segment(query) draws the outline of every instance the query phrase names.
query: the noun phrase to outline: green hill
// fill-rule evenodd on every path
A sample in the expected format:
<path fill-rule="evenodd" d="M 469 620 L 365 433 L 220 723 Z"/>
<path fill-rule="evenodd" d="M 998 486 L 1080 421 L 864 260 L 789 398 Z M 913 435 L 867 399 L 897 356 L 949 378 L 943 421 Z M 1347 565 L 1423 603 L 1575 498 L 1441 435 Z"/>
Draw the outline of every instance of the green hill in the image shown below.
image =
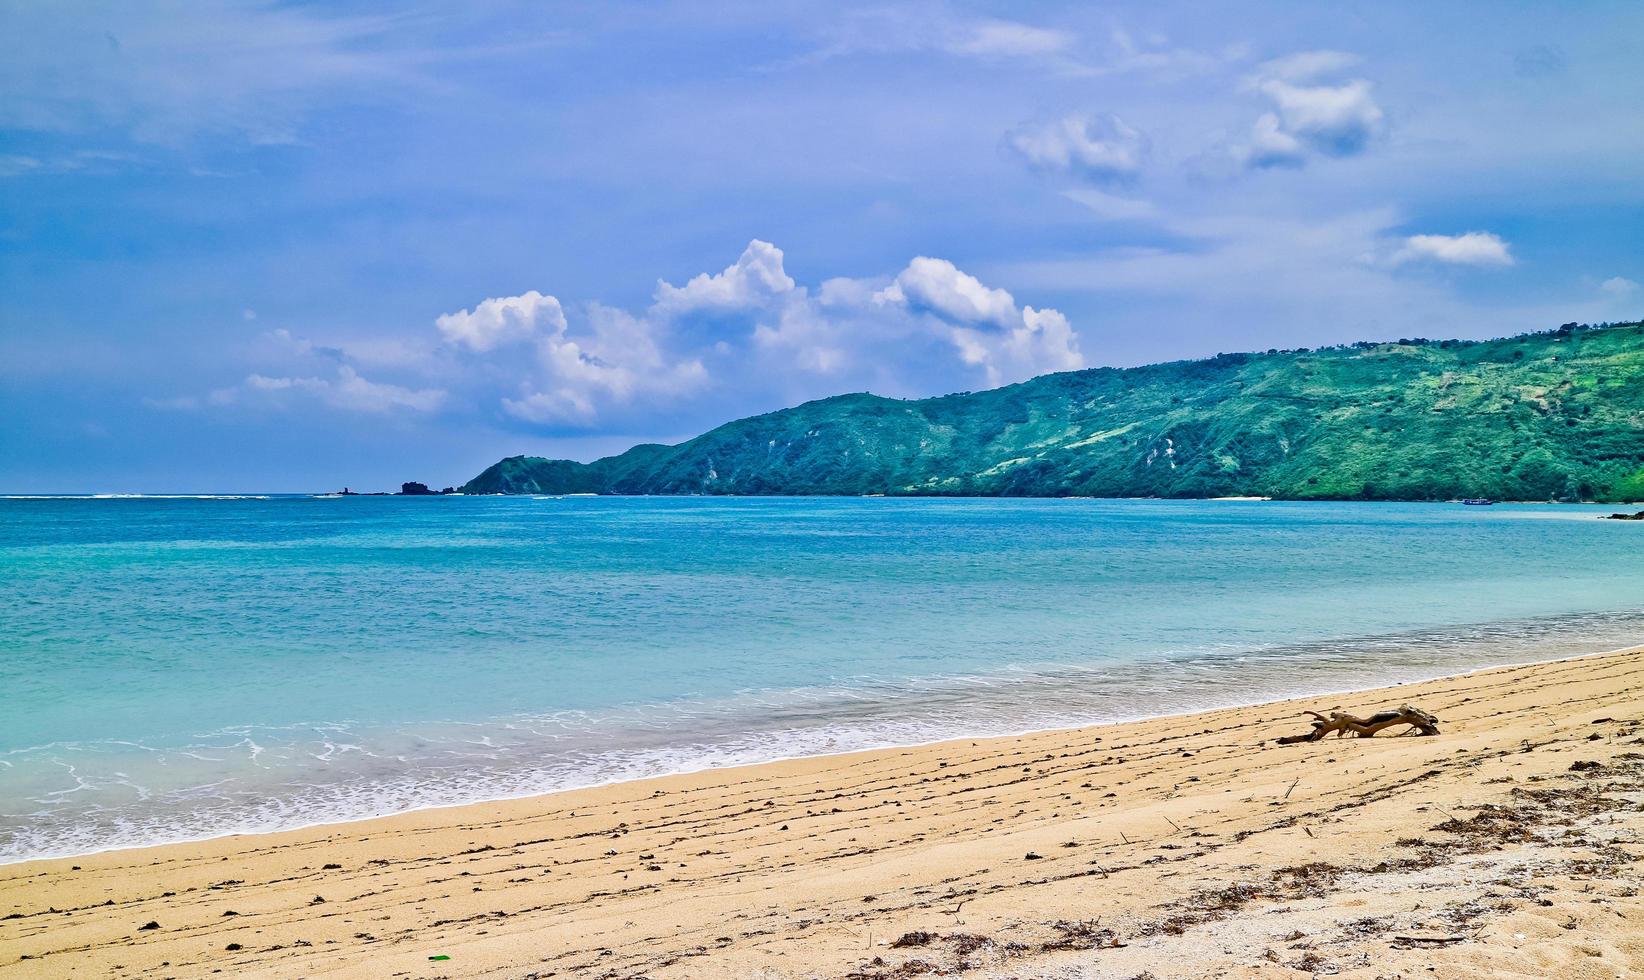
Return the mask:
<path fill-rule="evenodd" d="M 528 457 L 503 459 L 462 487 L 466 493 L 827 494 L 1209 497 L 1242 494 L 1294 499 L 1644 499 L 1644 323 L 1589 327 L 1570 324 L 1550 332 L 1482 342 L 1418 340 L 1307 350 L 1236 354 L 1127 369 L 1104 368 L 1049 375 L 994 390 L 915 400 L 846 394 L 727 424 L 676 446 L 645 445 L 588 464 Z"/>

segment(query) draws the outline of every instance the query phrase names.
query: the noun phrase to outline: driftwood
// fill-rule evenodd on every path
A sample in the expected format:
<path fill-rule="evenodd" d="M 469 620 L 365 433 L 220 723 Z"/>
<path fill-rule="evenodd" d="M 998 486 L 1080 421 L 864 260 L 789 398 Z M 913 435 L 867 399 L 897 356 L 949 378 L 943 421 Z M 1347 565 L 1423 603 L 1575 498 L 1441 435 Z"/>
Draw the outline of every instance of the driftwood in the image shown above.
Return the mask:
<path fill-rule="evenodd" d="M 1361 737 L 1371 737 L 1385 729 L 1401 725 L 1409 726 L 1409 730 L 1400 734 L 1439 735 L 1438 720 L 1435 716 L 1405 704 L 1395 711 L 1383 711 L 1364 719 L 1341 712 L 1331 712 L 1328 716 L 1312 711 L 1304 712 L 1316 719 L 1310 732 L 1277 739 L 1278 744 L 1293 744 L 1318 741 L 1333 733 L 1341 737 L 1351 734 Z"/>

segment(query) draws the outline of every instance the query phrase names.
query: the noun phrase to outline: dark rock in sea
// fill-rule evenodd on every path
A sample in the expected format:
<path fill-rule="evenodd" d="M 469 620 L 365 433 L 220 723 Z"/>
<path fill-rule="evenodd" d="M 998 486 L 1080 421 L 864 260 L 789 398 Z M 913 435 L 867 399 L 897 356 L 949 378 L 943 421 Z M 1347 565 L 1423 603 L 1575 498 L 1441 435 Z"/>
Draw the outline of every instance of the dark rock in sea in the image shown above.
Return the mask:
<path fill-rule="evenodd" d="M 1631 520 L 1644 521 L 1644 511 L 1640 511 L 1632 514 L 1620 513 L 1613 513 L 1607 516 L 1603 519 L 1620 520 Z"/>
<path fill-rule="evenodd" d="M 455 488 L 449 487 L 436 491 L 431 489 L 424 483 L 413 481 L 403 483 L 398 495 L 415 496 L 438 495 L 448 495 L 457 493 Z"/>

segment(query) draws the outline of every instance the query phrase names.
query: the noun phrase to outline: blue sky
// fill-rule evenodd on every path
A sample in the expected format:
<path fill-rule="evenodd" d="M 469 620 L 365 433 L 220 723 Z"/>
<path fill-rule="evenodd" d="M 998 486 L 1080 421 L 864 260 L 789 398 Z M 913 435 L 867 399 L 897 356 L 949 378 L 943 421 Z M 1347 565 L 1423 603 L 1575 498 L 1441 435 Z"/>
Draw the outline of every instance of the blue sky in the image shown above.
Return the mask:
<path fill-rule="evenodd" d="M 734 418 L 845 390 L 911 397 L 999 385 L 1054 370 L 1400 336 L 1480 337 L 1644 315 L 1644 6 L 1630 3 L 870 4 L 220 4 L 0 3 L 0 489 L 7 492 L 289 490 L 459 483 L 499 457 L 521 452 L 586 459 L 642 441 L 675 441 Z"/>

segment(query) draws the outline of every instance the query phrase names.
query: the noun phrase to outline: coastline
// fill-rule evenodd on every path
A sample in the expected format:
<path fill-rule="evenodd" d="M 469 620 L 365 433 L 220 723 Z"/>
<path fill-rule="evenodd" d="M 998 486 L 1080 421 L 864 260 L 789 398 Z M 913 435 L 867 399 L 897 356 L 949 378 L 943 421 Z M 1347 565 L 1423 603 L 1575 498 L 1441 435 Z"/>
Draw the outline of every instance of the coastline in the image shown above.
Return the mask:
<path fill-rule="evenodd" d="M 1274 900 L 1253 897 L 1214 919 L 1149 934 L 1164 908 L 1240 867 L 1351 866 L 1367 853 L 1396 853 L 1402 840 L 1437 838 L 1428 806 L 1456 815 L 1532 781 L 1519 767 L 1552 764 L 1536 781 L 1575 778 L 1571 760 L 1636 771 L 1623 740 L 1591 725 L 1598 716 L 1622 725 L 1644 690 L 1644 647 L 1567 659 L 1479 669 L 1427 681 L 1078 728 L 858 751 L 691 772 L 496 802 L 435 807 L 369 820 L 0 866 L 0 917 L 0 948 L 0 975 L 100 975 L 116 964 L 132 975 L 273 974 L 383 975 L 387 965 L 417 976 L 517 975 L 527 968 L 575 976 L 890 976 L 909 960 L 1031 976 L 1094 955 L 1105 970 L 1166 955 L 1218 961 L 1201 940 Z M 1360 740 L 1278 748 L 1271 738 L 1306 730 L 1303 708 L 1371 711 L 1409 701 L 1440 715 L 1440 738 Z M 1428 958 L 1495 956 L 1503 951 L 1479 938 L 1418 951 Z M 1635 925 L 1595 961 L 1640 955 L 1641 927 Z M 925 932 L 945 938 L 892 948 L 898 937 Z M 1359 811 L 1351 822 L 1331 816 L 1338 808 Z M 1581 928 L 1562 938 L 1598 942 Z M 1240 969 L 1282 968 L 1252 960 Z"/>
<path fill-rule="evenodd" d="M 0 500 L 233 500 L 378 498 L 425 497 L 458 497 L 516 499 L 564 499 L 587 498 L 623 499 L 842 500 L 881 499 L 986 501 L 1032 500 L 1138 501 L 1202 503 L 1214 502 L 1420 504 L 1447 506 L 1464 504 L 1462 498 L 1407 497 L 1224 495 L 1202 496 L 1100 496 L 1073 494 L 953 494 L 898 492 L 890 493 L 768 493 L 752 494 L 730 493 L 502 492 L 466 493 L 461 491 L 418 493 L 379 491 L 342 493 L 337 491 L 289 490 L 229 493 L 162 493 L 99 491 L 79 493 L 0 493 Z M 1522 506 L 1644 506 L 1644 500 L 1616 499 L 1491 499 L 1489 505 Z"/>
<path fill-rule="evenodd" d="M 872 742 L 841 749 L 754 757 L 730 762 L 716 761 L 526 791 L 489 796 L 481 795 L 452 802 L 415 805 L 367 815 L 322 818 L 269 827 L 244 827 L 137 844 L 120 843 L 104 847 L 20 858 L 0 857 L 0 875 L 17 866 L 121 852 L 137 852 L 238 838 L 253 838 L 313 830 L 342 829 L 361 824 L 415 814 L 459 810 L 483 805 L 510 803 L 672 777 L 687 777 L 731 770 L 850 756 L 855 754 L 931 748 L 954 742 L 1076 733 L 1110 726 L 1170 721 L 1213 712 L 1251 708 L 1316 698 L 1333 699 L 1456 678 L 1507 668 L 1558 663 L 1629 652 L 1635 648 L 1628 646 L 1542 658 L 1508 660 L 1408 677 L 1386 677 L 1353 686 L 1341 686 L 1330 680 L 1255 697 L 1242 695 L 1226 701 L 1213 701 L 1175 710 L 1136 714 L 1120 714 L 1090 722 L 1039 725 L 1016 729 L 947 733 L 931 738 Z"/>

